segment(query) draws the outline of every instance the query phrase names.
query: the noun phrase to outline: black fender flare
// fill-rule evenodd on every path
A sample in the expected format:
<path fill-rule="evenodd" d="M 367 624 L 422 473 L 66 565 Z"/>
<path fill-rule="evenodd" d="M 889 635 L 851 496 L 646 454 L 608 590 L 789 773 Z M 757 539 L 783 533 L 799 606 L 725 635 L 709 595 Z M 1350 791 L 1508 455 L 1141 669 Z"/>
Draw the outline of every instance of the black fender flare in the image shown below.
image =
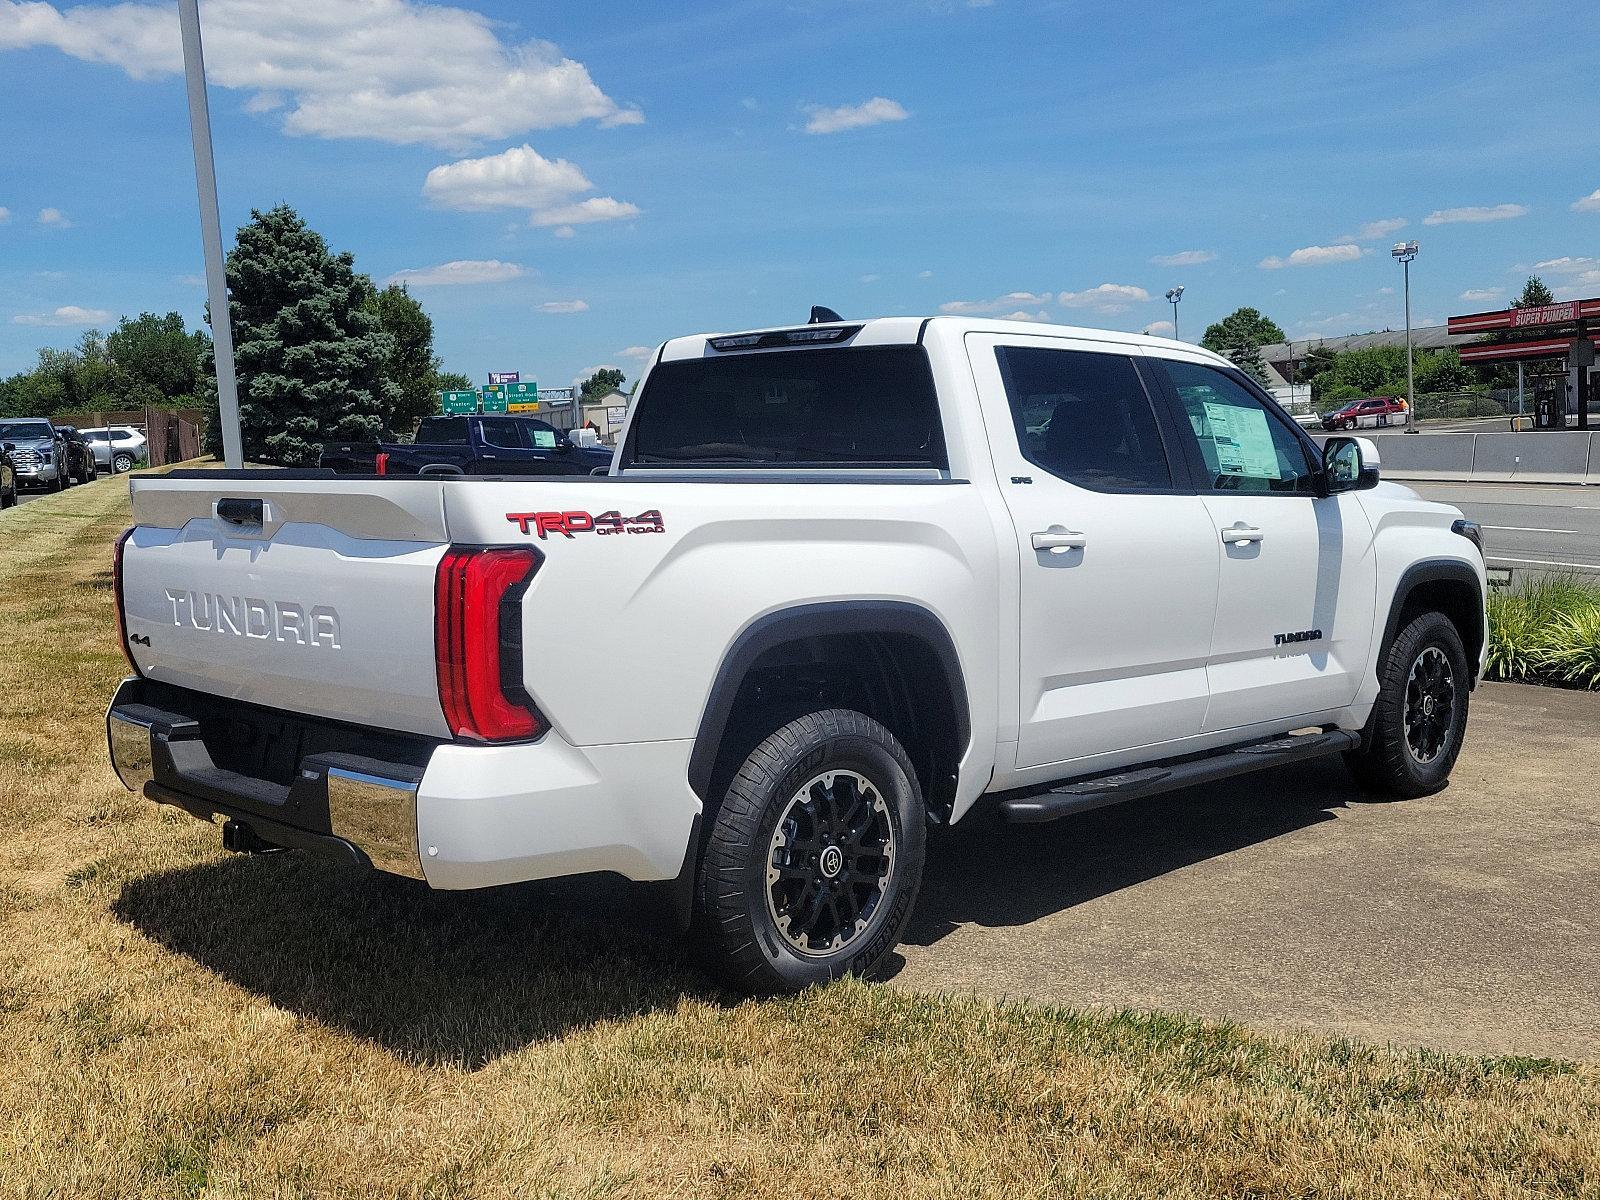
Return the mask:
<path fill-rule="evenodd" d="M 1394 592 L 1382 636 L 1373 659 L 1376 668 L 1399 632 L 1399 622 L 1409 596 L 1420 585 L 1435 582 L 1446 582 L 1467 586 L 1476 599 L 1476 611 L 1482 613 L 1485 600 L 1482 587 L 1477 574 L 1469 564 L 1462 559 L 1423 559 L 1410 565 L 1402 573 Z M 1470 656 L 1469 666 L 1476 682 L 1477 656 Z"/>
<path fill-rule="evenodd" d="M 710 785 L 721 741 L 731 719 L 734 702 L 750 669 L 764 653 L 786 643 L 816 636 L 859 634 L 902 634 L 921 640 L 935 655 L 949 689 L 956 720 L 959 745 L 957 759 L 964 756 L 971 738 L 970 715 L 964 677 L 955 645 L 943 622 L 927 608 L 903 601 L 863 600 L 804 604 L 769 613 L 751 622 L 738 634 L 724 656 L 709 690 L 688 765 L 688 782 L 703 803 L 711 803 Z"/>

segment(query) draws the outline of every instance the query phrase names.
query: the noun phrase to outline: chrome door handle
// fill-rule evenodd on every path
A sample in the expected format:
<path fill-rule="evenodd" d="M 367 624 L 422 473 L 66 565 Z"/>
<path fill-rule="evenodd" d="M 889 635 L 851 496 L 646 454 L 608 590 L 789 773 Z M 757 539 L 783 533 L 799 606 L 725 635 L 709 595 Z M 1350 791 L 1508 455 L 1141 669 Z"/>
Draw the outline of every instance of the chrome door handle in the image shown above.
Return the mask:
<path fill-rule="evenodd" d="M 1246 526 L 1241 522 L 1231 526 L 1222 528 L 1220 532 L 1224 542 L 1230 544 L 1260 543 L 1264 538 L 1263 530 L 1256 527 Z"/>
<path fill-rule="evenodd" d="M 1034 532 L 1031 536 L 1032 547 L 1036 550 L 1047 550 L 1053 553 L 1061 553 L 1071 549 L 1081 549 L 1085 547 L 1087 539 L 1084 533 L 1068 530 L 1059 526 L 1053 526 L 1046 531 Z"/>

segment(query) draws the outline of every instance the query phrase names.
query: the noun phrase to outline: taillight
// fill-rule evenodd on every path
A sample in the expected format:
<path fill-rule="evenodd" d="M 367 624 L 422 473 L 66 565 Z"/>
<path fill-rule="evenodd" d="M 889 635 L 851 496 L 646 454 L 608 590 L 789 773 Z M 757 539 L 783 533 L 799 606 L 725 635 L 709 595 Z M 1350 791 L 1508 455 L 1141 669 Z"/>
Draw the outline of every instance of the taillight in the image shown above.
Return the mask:
<path fill-rule="evenodd" d="M 119 633 L 119 642 L 123 653 L 133 671 L 139 674 L 139 668 L 132 655 L 128 639 L 124 600 L 124 590 L 123 569 L 125 545 L 133 533 L 135 528 L 131 527 L 119 535 L 114 545 L 113 564 L 113 593 Z"/>
<path fill-rule="evenodd" d="M 375 475 L 384 476 L 388 474 L 389 456 L 389 452 L 378 452 L 374 458 Z"/>
<path fill-rule="evenodd" d="M 435 618 L 437 676 L 441 704 L 451 736 L 487 742 L 529 740 L 540 736 L 548 726 L 523 688 L 522 622 L 521 601 L 543 558 L 534 548 L 451 548 L 446 551 L 436 571 Z"/>

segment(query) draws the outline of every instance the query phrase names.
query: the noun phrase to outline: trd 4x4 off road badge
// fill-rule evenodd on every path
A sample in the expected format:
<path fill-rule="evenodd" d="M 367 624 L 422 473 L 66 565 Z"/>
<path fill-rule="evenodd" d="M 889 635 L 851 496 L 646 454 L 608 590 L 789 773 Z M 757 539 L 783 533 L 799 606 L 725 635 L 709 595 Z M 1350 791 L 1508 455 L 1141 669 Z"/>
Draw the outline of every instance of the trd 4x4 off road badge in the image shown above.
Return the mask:
<path fill-rule="evenodd" d="M 558 534 L 570 540 L 577 534 L 592 533 L 599 535 L 664 533 L 664 524 L 660 510 L 648 510 L 632 517 L 625 517 L 618 511 L 613 510 L 600 514 L 593 514 L 583 511 L 563 511 L 506 513 L 507 520 L 516 524 L 522 534 L 536 533 L 539 540 L 547 540 L 550 533 Z"/>

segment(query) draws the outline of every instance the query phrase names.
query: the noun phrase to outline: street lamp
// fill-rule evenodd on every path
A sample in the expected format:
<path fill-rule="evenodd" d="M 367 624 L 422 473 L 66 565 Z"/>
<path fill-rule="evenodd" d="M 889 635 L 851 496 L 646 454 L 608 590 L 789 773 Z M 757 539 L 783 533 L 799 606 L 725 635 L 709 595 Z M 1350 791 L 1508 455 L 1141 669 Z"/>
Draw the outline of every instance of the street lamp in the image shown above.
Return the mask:
<path fill-rule="evenodd" d="M 1183 285 L 1179 285 L 1165 291 L 1165 297 L 1173 306 L 1173 337 L 1176 341 L 1178 335 L 1178 305 L 1184 291 Z"/>
<path fill-rule="evenodd" d="M 178 5 L 195 167 L 208 298 L 211 317 L 224 461 L 228 469 L 242 469 L 242 449 L 229 302 L 227 295 L 214 162 L 198 6 L 198 0 L 180 0 Z"/>
<path fill-rule="evenodd" d="M 1418 251 L 1418 241 L 1395 243 L 1391 251 L 1392 257 L 1402 264 L 1404 276 L 1405 320 L 1408 403 L 1406 433 L 1417 433 L 1412 351 L 1411 318 L 1409 299 L 1409 265 L 1416 258 Z"/>

